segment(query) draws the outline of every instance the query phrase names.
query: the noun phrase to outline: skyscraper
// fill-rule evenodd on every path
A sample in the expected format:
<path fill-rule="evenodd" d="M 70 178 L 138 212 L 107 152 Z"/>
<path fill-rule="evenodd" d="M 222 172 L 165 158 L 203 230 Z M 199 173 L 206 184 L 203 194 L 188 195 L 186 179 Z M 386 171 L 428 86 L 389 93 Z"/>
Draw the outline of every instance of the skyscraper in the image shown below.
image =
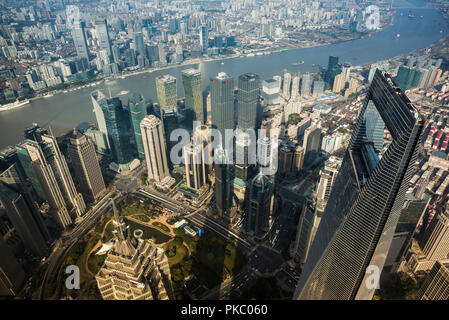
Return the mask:
<path fill-rule="evenodd" d="M 92 141 L 75 129 L 70 137 L 67 149 L 69 155 L 71 159 L 73 168 L 80 187 L 80 191 L 86 202 L 93 203 L 99 198 L 106 189 L 102 173 L 96 154 L 94 146 Z"/>
<path fill-rule="evenodd" d="M 127 167 L 125 166 L 133 160 L 133 152 L 130 143 L 128 131 L 130 124 L 130 115 L 123 107 L 120 99 L 116 97 L 108 99 L 104 98 L 98 101 L 103 113 L 106 126 L 109 143 L 110 143 L 111 151 L 114 161 L 122 168 Z"/>
<path fill-rule="evenodd" d="M 183 149 L 185 165 L 186 182 L 188 187 L 195 190 L 199 190 L 200 188 L 206 184 L 206 178 L 207 180 L 206 172 L 206 168 L 203 163 L 202 155 L 202 148 L 201 144 L 196 144 L 193 140 L 187 145 Z"/>
<path fill-rule="evenodd" d="M 300 81 L 300 73 L 299 73 L 293 78 L 292 82 L 291 99 L 293 100 L 297 99 L 298 95 L 299 95 Z"/>
<path fill-rule="evenodd" d="M 17 163 L 12 165 L 6 170 L 0 173 L 0 203 L 6 210 L 6 214 L 20 237 L 26 249 L 40 259 L 49 253 L 47 242 L 51 239 L 41 215 L 24 182 L 24 178 L 18 168 L 19 164 Z"/>
<path fill-rule="evenodd" d="M 307 164 L 311 164 L 315 161 L 318 156 L 321 149 L 321 140 L 322 138 L 321 129 L 315 126 L 311 126 L 305 130 L 303 142 L 303 148 L 305 153 L 304 158 L 304 162 Z"/>
<path fill-rule="evenodd" d="M 313 84 L 313 94 L 312 92 L 313 97 L 320 97 L 324 92 L 325 83 L 322 81 L 314 81 Z"/>
<path fill-rule="evenodd" d="M 220 217 L 230 221 L 230 211 L 232 206 L 231 191 L 231 178 L 230 167 L 228 157 L 225 150 L 221 148 L 217 148 L 215 152 L 214 166 L 215 170 L 215 192 L 216 206 L 218 213 Z"/>
<path fill-rule="evenodd" d="M 244 131 L 249 130 L 247 129 L 255 130 L 257 125 L 257 119 L 259 96 L 259 76 L 255 74 L 251 73 L 245 73 L 247 74 L 240 75 L 238 79 L 238 94 L 237 98 L 238 102 L 238 128 Z"/>
<path fill-rule="evenodd" d="M 339 73 L 341 74 L 338 74 L 333 77 L 334 81 L 332 83 L 332 91 L 335 93 L 341 93 L 341 92 L 345 87 L 345 76 L 343 73 Z"/>
<path fill-rule="evenodd" d="M 291 96 L 291 85 L 292 79 L 291 74 L 286 71 L 284 72 L 283 85 L 283 92 L 284 98 L 288 100 Z"/>
<path fill-rule="evenodd" d="M 313 76 L 312 76 L 309 74 L 305 74 L 302 76 L 301 89 L 301 96 L 303 97 L 307 97 L 311 96 L 312 87 L 313 81 Z"/>
<path fill-rule="evenodd" d="M 312 242 L 319 224 L 320 217 L 319 217 L 317 212 L 307 202 L 303 207 L 298 224 L 297 230 L 296 237 L 290 252 L 293 258 L 294 262 L 298 264 L 302 267 L 305 263 L 307 259 Z"/>
<path fill-rule="evenodd" d="M 76 24 L 75 24 L 72 29 L 72 36 L 77 54 L 78 58 L 84 58 L 88 60 L 89 60 L 89 50 L 87 44 L 85 30 L 85 24 L 84 22 L 80 22 Z"/>
<path fill-rule="evenodd" d="M 323 212 L 328 200 L 337 175 L 342 163 L 342 159 L 332 156 L 325 162 L 324 168 L 320 170 L 320 179 L 317 188 L 317 199 L 316 210 Z"/>
<path fill-rule="evenodd" d="M 408 184 L 414 171 L 414 164 L 417 158 L 418 145 L 423 129 L 423 119 L 408 99 L 394 83 L 389 75 L 376 71 L 368 93 L 368 97 L 355 126 L 352 137 L 333 187 L 319 227 L 311 248 L 294 296 L 295 299 L 371 299 L 376 286 L 367 285 L 367 277 L 371 274 L 365 272 L 370 265 L 382 270 L 400 214 Z M 385 122 L 393 139 L 392 143 L 381 159 L 378 158 L 371 143 L 359 131 L 369 100 L 372 100 Z"/>
<path fill-rule="evenodd" d="M 140 124 L 143 119 L 147 114 L 146 103 L 144 99 L 140 94 L 136 93 L 132 93 L 129 98 L 128 103 L 133 131 L 137 149 L 138 157 L 141 161 L 145 159 L 145 155 L 142 140 L 141 132 L 140 128 Z"/>
<path fill-rule="evenodd" d="M 212 126 L 220 131 L 222 138 L 222 142 L 225 150 L 226 147 L 225 141 L 225 129 L 234 129 L 234 82 L 232 77 L 229 77 L 225 72 L 220 72 L 216 77 L 212 78 L 210 83 L 211 99 Z"/>
<path fill-rule="evenodd" d="M 140 125 L 147 166 L 148 172 L 148 180 L 153 180 L 157 182 L 161 182 L 165 178 L 169 176 L 169 171 L 167 161 L 166 147 L 165 142 L 163 129 L 161 120 L 153 115 L 147 115 L 142 121 Z"/>
<path fill-rule="evenodd" d="M 327 71 L 325 74 L 325 79 L 323 79 L 331 85 L 329 86 L 333 86 L 335 76 L 341 73 L 342 69 L 338 62 L 339 58 L 334 56 L 330 56 L 329 59 Z"/>
<path fill-rule="evenodd" d="M 251 172 L 256 162 L 255 155 L 255 148 L 250 147 L 255 146 L 255 142 L 251 141 L 251 136 L 247 133 L 243 132 L 238 135 L 236 139 L 235 148 L 235 157 L 234 174 L 235 178 L 245 182 L 250 178 Z"/>
<path fill-rule="evenodd" d="M 93 106 L 93 111 L 95 115 L 97 124 L 99 131 L 103 134 L 104 138 L 105 139 L 99 139 L 105 141 L 105 151 L 110 152 L 110 148 L 109 137 L 107 129 L 106 122 L 102 107 L 101 108 L 100 101 L 107 98 L 105 96 L 101 91 L 97 90 L 91 93 L 91 99 Z"/>
<path fill-rule="evenodd" d="M 445 262 L 437 261 L 427 276 L 419 291 L 417 295 L 417 299 L 422 300 L 449 300 L 449 261 Z"/>
<path fill-rule="evenodd" d="M 108 56 L 112 58 L 112 50 L 111 43 L 108 30 L 108 26 L 106 20 L 107 19 L 100 19 L 95 21 L 95 30 L 97 37 L 98 41 L 99 51 L 104 50 L 107 52 Z"/>
<path fill-rule="evenodd" d="M 141 236 L 140 230 L 135 230 L 132 235 L 115 208 L 115 204 L 113 203 L 115 222 L 115 236 L 113 240 L 113 245 L 107 254 L 105 262 L 95 277 L 101 295 L 104 300 L 165 300 L 174 299 L 169 264 L 163 249 L 156 246 L 152 240 L 145 241 Z"/>
<path fill-rule="evenodd" d="M 249 186 L 249 193 L 247 209 L 246 228 L 247 232 L 255 236 L 262 236 L 269 231 L 271 218 L 274 202 L 273 192 L 274 190 L 274 186 L 271 180 L 265 175 L 260 172 L 252 180 Z"/>
<path fill-rule="evenodd" d="M 408 267 L 413 272 L 429 270 L 433 267 L 434 263 L 438 260 L 447 261 L 449 262 L 449 206 L 447 206 L 446 212 L 441 212 L 432 219 L 431 223 L 425 231 L 421 240 L 418 245 L 412 246 L 412 254 L 408 261 Z"/>
<path fill-rule="evenodd" d="M 177 113 L 177 84 L 176 78 L 170 75 L 163 75 L 165 76 L 160 76 L 156 78 L 156 83 L 157 95 L 161 114 L 162 116 L 162 110 L 166 107 L 171 107 L 175 109 Z"/>
<path fill-rule="evenodd" d="M 202 88 L 201 75 L 200 71 L 191 68 L 182 71 L 182 78 L 185 96 L 185 107 L 187 111 L 193 113 L 193 120 L 199 121 L 203 124 L 205 121 L 203 106 L 203 99 Z"/>
<path fill-rule="evenodd" d="M 52 216 L 57 223 L 63 228 L 65 228 L 73 223 L 69 214 L 64 197 L 61 191 L 57 180 L 51 167 L 47 162 L 45 155 L 37 142 L 29 140 L 25 140 L 17 145 L 16 148 L 19 159 L 26 175 L 30 180 L 36 193 L 41 200 L 47 200 L 50 206 Z"/>
<path fill-rule="evenodd" d="M 0 296 L 16 296 L 19 292 L 23 285 L 26 279 L 26 275 L 21 265 L 18 260 L 14 255 L 11 249 L 4 240 L 2 235 L 0 232 L 0 276 Z"/>
<path fill-rule="evenodd" d="M 199 34 L 200 40 L 200 45 L 202 49 L 202 53 L 204 54 L 207 53 L 208 44 L 208 40 L 207 27 L 203 25 L 204 26 L 200 26 Z"/>
<path fill-rule="evenodd" d="M 142 32 L 134 32 L 133 34 L 133 38 L 134 46 L 136 53 L 136 57 L 141 56 L 144 58 L 146 58 L 147 57 L 145 44 L 144 41 Z"/>

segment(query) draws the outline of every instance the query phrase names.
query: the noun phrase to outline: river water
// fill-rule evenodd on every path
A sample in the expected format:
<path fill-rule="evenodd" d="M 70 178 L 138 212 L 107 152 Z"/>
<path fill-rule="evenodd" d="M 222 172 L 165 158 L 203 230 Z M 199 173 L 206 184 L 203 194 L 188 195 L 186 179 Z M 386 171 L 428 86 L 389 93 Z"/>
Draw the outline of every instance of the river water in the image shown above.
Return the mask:
<path fill-rule="evenodd" d="M 397 8 L 393 25 L 369 37 L 326 46 L 291 50 L 262 56 L 246 57 L 212 61 L 186 66 L 182 66 L 130 76 L 126 78 L 102 83 L 97 86 L 85 88 L 70 92 L 57 94 L 52 97 L 40 99 L 18 109 L 0 113 L 0 147 L 15 144 L 22 140 L 24 128 L 34 122 L 42 126 L 50 126 L 56 136 L 84 123 L 95 121 L 89 94 L 95 89 L 100 89 L 107 95 L 111 92 L 112 96 L 118 95 L 122 91 L 139 92 L 148 100 L 157 101 L 155 83 L 155 77 L 164 74 L 170 74 L 178 78 L 178 89 L 179 97 L 184 96 L 181 81 L 181 70 L 193 67 L 200 69 L 204 89 L 208 84 L 209 78 L 223 71 L 235 78 L 239 75 L 248 72 L 256 73 L 263 79 L 270 78 L 274 75 L 283 73 L 284 68 L 294 72 L 317 72 L 320 65 L 326 68 L 329 55 L 340 56 L 340 62 L 349 62 L 355 65 L 364 65 L 409 53 L 429 46 L 447 35 L 448 31 L 447 23 L 442 15 L 438 11 L 421 5 L 422 1 L 409 1 L 400 0 L 395 3 Z M 121 95 L 122 102 L 127 103 L 127 95 Z M 412 20 L 407 17 L 411 13 L 415 15 L 417 19 Z M 300 61 L 304 61 L 303 65 L 296 65 Z M 399 32 L 400 38 L 394 39 Z"/>

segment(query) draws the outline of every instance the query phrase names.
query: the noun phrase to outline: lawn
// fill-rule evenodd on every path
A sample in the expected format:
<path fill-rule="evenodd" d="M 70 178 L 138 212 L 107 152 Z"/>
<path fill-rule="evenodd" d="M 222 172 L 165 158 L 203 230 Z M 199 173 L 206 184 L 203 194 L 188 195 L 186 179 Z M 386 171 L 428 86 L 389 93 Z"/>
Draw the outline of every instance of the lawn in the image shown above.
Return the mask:
<path fill-rule="evenodd" d="M 153 222 L 152 225 L 168 233 L 170 232 L 170 230 L 167 226 L 162 223 L 158 222 Z"/>
<path fill-rule="evenodd" d="M 135 222 L 125 218 L 126 220 L 126 224 L 129 225 L 130 230 L 131 234 L 135 231 L 133 230 L 139 229 L 143 231 L 143 235 L 142 238 L 145 239 L 153 239 L 153 241 L 157 244 L 165 243 L 171 239 L 171 237 L 165 234 L 154 228 Z"/>
<path fill-rule="evenodd" d="M 138 215 L 132 217 L 140 221 L 145 222 L 149 222 L 150 220 L 150 219 L 147 215 L 141 214 L 139 215 Z"/>

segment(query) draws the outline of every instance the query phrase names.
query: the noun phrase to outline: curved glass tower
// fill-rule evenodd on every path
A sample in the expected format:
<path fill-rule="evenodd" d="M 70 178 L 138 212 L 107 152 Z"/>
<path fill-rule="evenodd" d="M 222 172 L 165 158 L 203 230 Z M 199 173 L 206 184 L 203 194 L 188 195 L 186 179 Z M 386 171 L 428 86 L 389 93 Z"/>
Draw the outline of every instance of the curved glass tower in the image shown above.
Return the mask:
<path fill-rule="evenodd" d="M 367 271 L 376 268 L 382 270 L 402 208 L 406 191 L 414 170 L 418 146 L 424 123 L 417 110 L 387 74 L 383 75 L 378 69 L 375 75 L 366 99 L 354 129 L 351 140 L 332 190 L 319 227 L 311 248 L 294 296 L 295 299 L 371 299 L 376 288 L 370 281 L 373 273 Z M 374 141 L 370 141 L 362 128 L 364 116 L 370 102 L 372 101 L 394 140 L 380 159 L 374 149 Z"/>

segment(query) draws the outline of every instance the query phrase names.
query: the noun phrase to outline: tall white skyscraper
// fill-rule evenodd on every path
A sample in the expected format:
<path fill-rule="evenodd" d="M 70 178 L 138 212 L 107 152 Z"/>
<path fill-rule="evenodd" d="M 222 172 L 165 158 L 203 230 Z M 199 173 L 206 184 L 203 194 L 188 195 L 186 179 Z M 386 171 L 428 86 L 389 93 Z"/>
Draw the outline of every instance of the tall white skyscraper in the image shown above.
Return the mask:
<path fill-rule="evenodd" d="M 169 176 L 169 172 L 166 153 L 166 148 L 162 121 L 153 115 L 147 115 L 142 121 L 140 125 L 144 149 L 148 172 L 148 180 L 153 180 L 157 182 L 161 182 L 165 178 Z"/>

